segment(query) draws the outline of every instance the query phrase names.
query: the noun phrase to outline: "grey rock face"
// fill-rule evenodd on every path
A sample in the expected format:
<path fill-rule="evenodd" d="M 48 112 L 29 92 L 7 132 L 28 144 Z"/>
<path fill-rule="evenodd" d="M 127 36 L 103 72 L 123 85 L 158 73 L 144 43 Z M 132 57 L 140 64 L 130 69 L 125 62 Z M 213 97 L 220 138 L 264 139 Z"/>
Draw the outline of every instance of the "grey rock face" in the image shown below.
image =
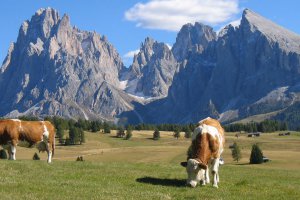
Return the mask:
<path fill-rule="evenodd" d="M 133 63 L 130 67 L 129 72 L 129 86 L 126 90 L 130 93 L 150 97 L 163 97 L 167 95 L 169 86 L 172 84 L 173 77 L 177 67 L 177 62 L 168 46 L 166 44 L 157 42 L 150 38 L 146 38 L 144 42 L 141 46 L 140 51 L 134 58 Z"/>
<path fill-rule="evenodd" d="M 217 118 L 223 121 L 229 121 L 248 116 L 282 109 L 291 106 L 300 101 L 300 36 L 281 27 L 249 10 L 245 10 L 240 24 L 237 28 L 229 25 L 222 30 L 217 37 L 215 32 L 209 27 L 199 23 L 185 25 L 178 34 L 176 42 L 171 50 L 164 44 L 148 38 L 142 44 L 139 52 L 134 58 L 133 63 L 129 69 L 125 69 L 118 53 L 105 37 L 93 32 L 82 31 L 71 26 L 69 17 L 65 14 L 61 19 L 54 9 L 48 8 L 37 11 L 31 19 L 22 23 L 17 41 L 11 45 L 0 72 L 0 116 L 15 117 L 19 115 L 58 115 L 70 118 L 81 118 L 113 120 L 117 117 L 127 117 L 128 122 L 167 123 L 185 123 L 196 122 L 200 119 L 209 116 Z M 150 101 L 142 101 L 132 95 L 151 97 Z"/>
<path fill-rule="evenodd" d="M 146 113 L 147 118 L 144 120 L 154 123 L 174 122 L 179 123 L 197 122 L 200 119 L 207 116 L 212 116 L 224 121 L 228 121 L 256 114 L 264 113 L 273 111 L 288 107 L 299 100 L 299 96 L 300 70 L 300 36 L 293 33 L 279 26 L 249 10 L 245 10 L 239 27 L 234 27 L 228 24 L 216 40 L 212 39 L 200 53 L 196 51 L 190 50 L 187 58 L 185 53 L 188 45 L 182 44 L 189 44 L 190 33 L 182 30 L 177 38 L 177 42 L 173 48 L 174 55 L 180 60 L 185 59 L 181 64 L 179 72 L 175 74 L 172 85 L 167 98 L 150 104 L 143 108 Z M 193 29 L 191 25 L 187 25 L 184 29 L 188 28 Z M 179 49 L 183 48 L 176 53 L 175 49 Z M 181 42 L 178 38 L 183 38 Z"/>
<path fill-rule="evenodd" d="M 196 22 L 194 25 L 191 24 L 187 24 L 183 26 L 177 36 L 176 41 L 176 42 L 172 48 L 172 51 L 176 59 L 181 62 L 185 59 L 187 59 L 189 54 L 194 53 L 202 53 L 206 48 L 210 42 L 216 40 L 217 37 L 216 34 L 211 27 Z"/>
<path fill-rule="evenodd" d="M 96 33 L 83 31 L 71 26 L 69 18 L 66 14 L 61 19 L 57 11 L 50 8 L 38 10 L 30 21 L 25 21 L 20 28 L 19 35 L 16 43 L 12 44 L 7 56 L 1 69 L 0 80 L 0 101 L 2 105 L 0 109 L 0 115 L 8 115 L 8 116 L 25 114 L 46 115 L 58 115 L 75 118 L 81 117 L 90 118 L 103 118 L 112 120 L 114 116 L 128 109 L 132 109 L 130 103 L 131 99 L 119 89 L 119 76 L 124 67 L 121 59 L 115 48 L 108 42 L 106 38 Z"/>

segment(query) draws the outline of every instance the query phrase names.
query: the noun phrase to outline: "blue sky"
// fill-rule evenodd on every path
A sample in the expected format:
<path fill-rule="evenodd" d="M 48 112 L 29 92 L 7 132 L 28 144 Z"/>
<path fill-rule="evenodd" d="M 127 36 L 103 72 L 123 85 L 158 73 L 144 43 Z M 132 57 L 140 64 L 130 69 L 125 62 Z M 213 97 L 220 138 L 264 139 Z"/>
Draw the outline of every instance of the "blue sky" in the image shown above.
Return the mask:
<path fill-rule="evenodd" d="M 244 8 L 248 8 L 288 29 L 300 34 L 300 1 L 296 0 L 1 0 L 0 5 L 0 21 L 1 25 L 0 36 L 0 64 L 4 60 L 10 43 L 16 41 L 19 28 L 23 21 L 29 19 L 39 8 L 52 7 L 58 10 L 61 17 L 65 12 L 70 16 L 71 24 L 76 26 L 81 30 L 95 31 L 102 35 L 106 35 L 110 43 L 112 43 L 124 59 L 124 64 L 129 65 L 132 61 L 129 52 L 136 51 L 147 36 L 151 37 L 158 41 L 167 43 L 172 46 L 175 41 L 177 32 L 183 24 L 190 22 L 198 21 L 212 26 L 216 31 L 229 22 L 239 19 Z"/>

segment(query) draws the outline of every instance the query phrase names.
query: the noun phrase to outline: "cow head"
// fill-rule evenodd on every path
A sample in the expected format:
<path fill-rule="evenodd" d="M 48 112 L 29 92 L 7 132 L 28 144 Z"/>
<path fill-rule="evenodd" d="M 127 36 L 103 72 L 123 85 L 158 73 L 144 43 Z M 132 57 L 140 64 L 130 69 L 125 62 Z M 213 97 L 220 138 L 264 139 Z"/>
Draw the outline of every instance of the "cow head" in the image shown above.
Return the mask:
<path fill-rule="evenodd" d="M 195 159 L 190 159 L 186 162 L 182 162 L 181 165 L 185 167 L 186 167 L 187 175 L 188 173 L 187 185 L 193 187 L 193 188 L 204 178 L 204 174 L 205 170 L 203 168 L 203 164 L 199 161 Z"/>

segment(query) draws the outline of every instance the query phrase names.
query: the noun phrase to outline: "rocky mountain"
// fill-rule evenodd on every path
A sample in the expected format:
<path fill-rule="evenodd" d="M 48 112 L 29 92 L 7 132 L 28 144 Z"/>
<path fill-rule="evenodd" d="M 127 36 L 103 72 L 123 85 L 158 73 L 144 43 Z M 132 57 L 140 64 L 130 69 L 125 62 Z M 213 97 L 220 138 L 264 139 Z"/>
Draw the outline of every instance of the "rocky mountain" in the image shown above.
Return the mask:
<path fill-rule="evenodd" d="M 177 61 L 181 62 L 189 56 L 189 54 L 196 53 L 202 53 L 206 48 L 210 42 L 216 40 L 217 36 L 215 32 L 214 33 L 213 28 L 212 28 L 206 25 L 197 22 L 193 25 L 189 23 L 183 26 L 177 36 L 176 41 L 176 42 L 172 48 L 172 51 Z"/>
<path fill-rule="evenodd" d="M 11 45 L 0 72 L 0 116 L 15 117 L 19 115 L 58 115 L 70 118 L 82 118 L 112 120 L 119 118 L 127 119 L 129 123 L 185 123 L 196 122 L 200 119 L 209 116 L 214 117 L 227 122 L 258 114 L 284 110 L 299 104 L 300 98 L 300 36 L 247 9 L 243 13 L 242 18 L 239 26 L 228 25 L 217 34 L 211 27 L 198 23 L 184 25 L 178 34 L 175 43 L 171 50 L 167 45 L 148 38 L 142 43 L 138 54 L 134 56 L 133 63 L 129 69 L 124 68 L 122 61 L 117 51 L 108 41 L 105 37 L 93 32 L 82 31 L 70 25 L 70 18 L 65 14 L 61 19 L 56 10 L 48 8 L 37 11 L 30 21 L 25 21 L 20 28 L 17 41 Z"/>
<path fill-rule="evenodd" d="M 250 10 L 246 9 L 243 13 L 242 19 L 240 25 L 236 27 L 229 25 L 224 28 L 216 38 L 214 32 L 209 32 L 210 29 L 200 24 L 190 25 L 186 25 L 179 34 L 173 48 L 174 55 L 178 60 L 182 60 L 179 71 L 174 76 L 172 85 L 169 89 L 168 97 L 164 99 L 139 107 L 139 112 L 143 113 L 144 121 L 152 123 L 182 123 L 195 122 L 203 117 L 210 116 L 218 118 L 222 121 L 230 121 L 246 117 L 251 115 L 269 112 L 284 109 L 292 105 L 299 100 L 300 70 L 300 36 L 277 25 Z M 206 36 L 197 42 L 188 38 L 198 37 L 193 29 L 202 26 L 199 30 L 205 30 Z M 204 44 L 200 51 L 195 50 L 198 44 Z"/>
<path fill-rule="evenodd" d="M 71 26 L 69 17 L 65 14 L 61 19 L 57 11 L 51 8 L 38 10 L 30 21 L 24 21 L 20 29 L 17 41 L 11 45 L 8 54 L 3 63 L 0 76 L 0 101 L 1 105 L 0 112 L 1 116 L 15 117 L 19 115 L 35 115 L 39 116 L 48 115 L 58 115 L 71 118 L 93 118 L 108 119 L 112 120 L 114 116 L 126 110 L 132 109 L 131 103 L 132 98 L 118 88 L 120 84 L 119 79 L 120 73 L 124 68 L 121 58 L 116 50 L 108 41 L 106 37 L 93 32 L 82 31 L 76 28 Z"/>
<path fill-rule="evenodd" d="M 138 54 L 134 56 L 133 63 L 130 67 L 128 72 L 125 76 L 127 81 L 128 81 L 126 91 L 137 96 L 148 97 L 166 97 L 169 88 L 172 83 L 174 74 L 177 68 L 177 62 L 174 57 L 172 52 L 166 44 L 158 42 L 150 38 L 146 38 L 144 42 L 141 45 L 140 50 Z"/>

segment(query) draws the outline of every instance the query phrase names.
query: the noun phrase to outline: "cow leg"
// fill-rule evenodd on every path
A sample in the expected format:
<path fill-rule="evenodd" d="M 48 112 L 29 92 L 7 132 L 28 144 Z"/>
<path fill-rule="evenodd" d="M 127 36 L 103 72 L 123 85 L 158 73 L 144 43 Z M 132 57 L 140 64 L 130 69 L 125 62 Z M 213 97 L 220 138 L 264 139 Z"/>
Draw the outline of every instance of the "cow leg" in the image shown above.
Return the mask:
<path fill-rule="evenodd" d="M 219 174 L 218 176 L 219 161 L 219 158 L 214 158 L 216 159 L 213 159 L 212 163 L 212 167 L 213 183 L 213 187 L 214 187 L 218 188 L 219 176 L 218 178 Z"/>
<path fill-rule="evenodd" d="M 12 144 L 10 146 L 10 152 L 9 159 L 12 160 L 16 160 L 16 145 Z"/>
<path fill-rule="evenodd" d="M 51 146 L 48 142 L 47 144 L 47 153 L 48 157 L 47 162 L 50 163 L 51 163 L 52 159 L 52 153 Z"/>
<path fill-rule="evenodd" d="M 11 146 L 11 145 L 10 143 L 7 149 L 9 157 L 9 158 L 7 159 L 12 160 Z"/>
<path fill-rule="evenodd" d="M 208 185 L 210 182 L 209 173 L 209 169 L 208 167 L 205 171 L 205 180 Z"/>

